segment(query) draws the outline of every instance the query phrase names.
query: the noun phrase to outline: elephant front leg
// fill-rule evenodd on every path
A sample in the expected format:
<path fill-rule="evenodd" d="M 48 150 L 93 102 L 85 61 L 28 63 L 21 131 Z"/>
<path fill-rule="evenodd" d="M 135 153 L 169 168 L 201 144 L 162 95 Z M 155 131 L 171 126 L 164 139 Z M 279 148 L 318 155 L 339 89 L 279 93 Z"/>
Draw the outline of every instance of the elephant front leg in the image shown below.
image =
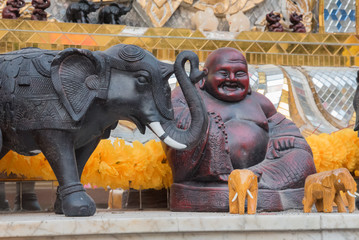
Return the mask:
<path fill-rule="evenodd" d="M 239 213 L 238 208 L 238 202 L 237 204 L 238 199 L 238 195 L 235 190 L 230 187 L 229 190 L 229 209 L 231 214 L 237 214 Z"/>
<path fill-rule="evenodd" d="M 63 213 L 67 216 L 92 216 L 96 210 L 95 204 L 91 197 L 86 194 L 85 190 L 79 180 L 75 157 L 74 146 L 71 134 L 68 132 L 56 130 L 39 130 L 36 137 L 39 146 L 45 156 L 49 162 L 56 176 L 59 183 L 59 192 Z"/>
<path fill-rule="evenodd" d="M 87 162 L 94 150 L 95 150 L 101 139 L 101 137 L 98 137 L 86 145 L 78 149 L 76 149 L 75 153 L 77 166 L 78 174 L 80 180 L 81 180 L 81 176 L 84 168 Z M 60 198 L 59 189 L 58 187 L 57 193 L 57 197 L 54 206 L 55 213 L 60 214 L 62 214 L 62 202 Z"/>
<path fill-rule="evenodd" d="M 323 196 L 323 212 L 328 213 L 332 212 L 333 210 L 333 204 L 335 195 L 335 191 L 331 189 L 327 189 L 329 190 L 324 191 Z"/>
<path fill-rule="evenodd" d="M 346 197 L 348 202 L 348 207 L 349 213 L 350 213 L 354 212 L 355 208 L 355 197 L 349 195 L 347 191 L 346 193 Z M 355 192 L 355 190 L 351 191 L 354 192 Z"/>
<path fill-rule="evenodd" d="M 335 202 L 337 206 L 338 212 L 347 212 L 345 206 L 345 205 L 342 198 L 340 194 L 340 192 L 339 192 L 335 195 L 334 202 Z"/>
<path fill-rule="evenodd" d="M 315 200 L 314 199 L 311 193 L 308 193 L 308 196 L 305 196 L 303 200 L 303 209 L 304 213 L 310 213 Z"/>
<path fill-rule="evenodd" d="M 248 191 L 247 194 L 247 213 L 250 214 L 254 214 L 256 213 L 257 205 L 258 189 L 254 189 L 256 190 Z"/>

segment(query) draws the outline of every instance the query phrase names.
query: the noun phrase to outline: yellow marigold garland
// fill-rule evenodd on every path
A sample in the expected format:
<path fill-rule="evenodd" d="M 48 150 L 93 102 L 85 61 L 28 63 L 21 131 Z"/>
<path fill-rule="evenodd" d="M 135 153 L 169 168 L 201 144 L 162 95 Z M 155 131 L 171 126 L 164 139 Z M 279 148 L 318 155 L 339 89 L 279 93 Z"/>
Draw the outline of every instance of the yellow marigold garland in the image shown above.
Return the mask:
<path fill-rule="evenodd" d="M 113 144 L 108 140 L 103 140 L 90 158 L 85 167 L 81 180 L 81 182 L 106 188 L 106 187 L 127 189 L 130 187 L 136 189 L 147 189 L 151 188 L 156 189 L 169 188 L 172 183 L 172 172 L 166 160 L 166 157 L 162 148 L 161 143 L 154 140 L 149 141 L 144 145 L 137 141 L 133 142 L 133 147 L 125 144 L 125 140 L 116 140 Z"/>
<path fill-rule="evenodd" d="M 126 189 L 130 188 L 139 189 L 147 189 L 151 188 L 156 189 L 169 188 L 172 183 L 172 173 L 167 161 L 160 142 L 152 140 L 143 145 L 137 141 L 133 142 L 133 147 L 124 143 L 126 141 L 116 139 L 112 144 L 110 140 L 102 140 L 88 161 L 84 169 L 81 180 L 84 185 L 89 183 L 93 186 L 103 187 L 120 188 Z M 31 157 L 23 156 L 10 151 L 4 158 L 0 160 L 0 172 L 5 171 L 9 174 L 12 173 L 29 178 L 40 178 L 44 180 L 57 180 L 48 162 L 42 154 Z"/>
<path fill-rule="evenodd" d="M 172 183 L 172 173 L 163 150 L 160 142 L 152 140 L 143 145 L 137 141 L 133 142 L 133 147 L 126 144 L 124 140 L 116 139 L 112 144 L 110 140 L 102 140 L 90 158 L 86 165 L 82 175 L 81 181 L 84 185 L 90 183 L 92 186 L 117 188 L 154 189 L 169 188 Z M 359 176 L 359 139 L 356 132 L 351 129 L 344 129 L 339 131 L 328 134 L 312 135 L 306 138 L 313 151 L 313 156 L 317 171 L 320 172 L 343 167 L 347 168 L 357 176 Z M 32 179 L 39 178 L 46 180 L 56 180 L 54 174 L 45 157 L 41 154 L 31 157 L 22 156 L 10 151 L 0 162 L 0 172 L 5 171 L 9 174 L 12 173 L 25 176 Z"/>
<path fill-rule="evenodd" d="M 321 172 L 344 167 L 348 169 L 351 172 L 356 172 L 355 170 L 359 169 L 359 142 L 358 133 L 353 131 L 352 129 L 342 129 L 342 130 L 328 134 L 324 133 L 317 135 L 312 135 L 306 138 L 306 139 L 312 150 L 313 156 L 317 171 Z"/>

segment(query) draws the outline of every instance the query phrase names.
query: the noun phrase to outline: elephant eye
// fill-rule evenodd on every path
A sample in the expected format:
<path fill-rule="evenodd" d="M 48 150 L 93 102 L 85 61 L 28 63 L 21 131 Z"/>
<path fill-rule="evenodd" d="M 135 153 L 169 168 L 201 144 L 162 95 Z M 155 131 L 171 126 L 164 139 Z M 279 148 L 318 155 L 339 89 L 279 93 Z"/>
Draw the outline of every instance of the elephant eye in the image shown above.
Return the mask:
<path fill-rule="evenodd" d="M 147 78 L 143 76 L 139 76 L 138 78 L 137 76 L 137 79 L 140 84 L 144 84 L 149 83 L 148 79 Z"/>

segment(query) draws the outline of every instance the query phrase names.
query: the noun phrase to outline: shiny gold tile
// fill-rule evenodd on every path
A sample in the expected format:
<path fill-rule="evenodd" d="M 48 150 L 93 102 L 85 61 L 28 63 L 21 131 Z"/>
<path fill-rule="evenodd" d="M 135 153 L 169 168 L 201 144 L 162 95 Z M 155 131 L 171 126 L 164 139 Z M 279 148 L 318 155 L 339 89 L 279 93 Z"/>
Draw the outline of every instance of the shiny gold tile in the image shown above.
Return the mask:
<path fill-rule="evenodd" d="M 271 48 L 265 52 L 269 53 L 286 53 L 278 44 L 274 44 L 270 43 L 268 44 Z M 266 46 L 262 47 L 265 49 L 263 50 L 266 50 Z"/>
<path fill-rule="evenodd" d="M 233 46 L 237 46 L 242 50 L 240 51 L 245 52 L 255 43 L 249 42 L 236 42 L 238 43 L 232 42 L 231 44 L 235 45 Z"/>
<path fill-rule="evenodd" d="M 273 41 L 272 37 L 270 36 L 270 32 L 264 32 L 260 35 L 259 36 L 257 39 L 254 40 L 263 41 Z"/>
<path fill-rule="evenodd" d="M 213 51 L 219 48 L 218 47 L 214 42 L 215 41 L 210 40 L 202 46 L 201 50 L 208 51 Z"/>
<path fill-rule="evenodd" d="M 326 47 L 331 55 L 336 55 L 342 48 L 341 46 L 335 45 L 326 45 Z"/>
<path fill-rule="evenodd" d="M 7 32 L 1 39 L 1 41 L 8 42 L 22 42 L 16 37 L 15 33 L 11 32 Z"/>
<path fill-rule="evenodd" d="M 235 38 L 235 39 L 244 40 L 252 40 L 252 38 L 248 36 L 247 32 L 248 34 L 248 32 L 243 31 L 239 33 Z"/>
<path fill-rule="evenodd" d="M 324 45 L 320 45 L 314 52 L 313 54 L 322 55 L 330 55 L 330 53 Z M 325 66 L 324 64 L 323 66 Z"/>
<path fill-rule="evenodd" d="M 194 39 L 190 40 L 192 41 L 192 44 L 195 48 L 195 50 L 201 50 L 204 45 L 207 44 L 208 40 Z"/>
<path fill-rule="evenodd" d="M 300 44 L 298 44 L 291 52 L 291 54 L 309 54 L 304 47 Z"/>
<path fill-rule="evenodd" d="M 186 40 L 182 42 L 182 43 L 179 47 L 178 49 L 185 50 L 191 50 L 195 49 L 195 47 L 190 40 L 186 39 Z"/>
<path fill-rule="evenodd" d="M 316 41 L 321 43 L 324 42 L 327 37 L 327 34 L 316 33 L 318 34 L 313 34 L 313 36 L 316 37 L 314 38 L 318 40 Z"/>
<path fill-rule="evenodd" d="M 345 42 L 348 38 L 350 35 L 346 34 L 342 34 L 336 33 L 337 34 L 333 34 L 333 38 L 334 36 L 338 41 L 340 43 L 345 43 Z"/>
<path fill-rule="evenodd" d="M 172 49 L 178 49 L 185 40 L 182 38 L 169 38 L 167 39 L 166 39 L 171 46 Z"/>
<path fill-rule="evenodd" d="M 67 23 L 59 22 L 57 23 L 56 23 L 61 32 L 70 32 L 70 28 L 71 30 L 74 26 L 74 23 Z M 97 31 L 95 30 L 94 30 L 90 33 L 94 33 Z M 87 29 L 87 26 L 86 27 Z"/>
<path fill-rule="evenodd" d="M 109 24 L 105 24 L 105 25 L 107 29 L 110 33 L 110 34 L 114 34 L 116 35 L 121 34 L 121 33 L 126 26 L 125 25 Z M 87 29 L 88 29 L 89 33 L 91 33 L 91 31 L 90 27 L 93 27 L 94 29 L 100 25 L 98 24 L 84 24 L 85 26 L 89 25 L 89 28 L 84 28 Z"/>
<path fill-rule="evenodd" d="M 111 34 L 111 32 L 104 23 L 103 25 L 100 25 L 96 30 L 94 33 L 97 34 Z M 72 31 L 72 28 L 69 30 Z"/>
<path fill-rule="evenodd" d="M 353 43 L 358 44 L 359 43 L 359 39 L 355 36 L 357 35 L 351 35 L 343 42 L 346 43 Z"/>
<path fill-rule="evenodd" d="M 156 44 L 155 48 L 158 49 L 172 49 L 172 47 L 165 38 L 164 38 L 160 39 L 160 41 Z"/>
<path fill-rule="evenodd" d="M 228 43 L 227 47 L 229 47 L 237 49 L 243 53 L 245 52 L 245 48 L 246 49 L 253 43 L 243 42 L 238 42 L 232 41 Z"/>
<path fill-rule="evenodd" d="M 265 42 L 264 43 L 260 43 L 260 47 L 262 48 L 264 52 L 270 52 L 271 48 L 272 50 L 272 54 L 276 49 L 274 49 L 276 48 L 272 49 L 273 47 L 273 43 L 269 43 Z M 276 53 L 275 51 L 274 53 Z"/>
<path fill-rule="evenodd" d="M 305 43 L 304 42 L 312 43 L 317 42 L 317 39 L 312 35 L 315 35 L 311 33 L 307 33 L 305 37 L 303 38 L 301 42 Z"/>
<path fill-rule="evenodd" d="M 107 44 L 112 38 L 111 36 L 99 35 L 94 34 L 92 35 L 91 35 L 94 40 L 97 44 L 98 45 L 103 46 Z M 131 37 L 127 39 L 129 40 L 127 41 L 131 41 L 132 37 Z"/>
<path fill-rule="evenodd" d="M 1 20 L 3 24 L 6 29 L 17 29 L 17 28 L 21 23 L 24 20 L 12 19 L 1 19 Z"/>
<path fill-rule="evenodd" d="M 203 33 L 201 31 L 197 30 L 193 32 L 190 37 L 195 38 L 205 38 L 205 34 L 204 36 Z"/>
<path fill-rule="evenodd" d="M 82 26 L 86 24 L 75 24 L 73 27 L 73 28 L 70 29 L 69 32 L 74 33 L 89 33 L 83 28 L 84 27 Z"/>
<path fill-rule="evenodd" d="M 130 37 L 128 38 L 127 38 L 121 43 L 126 44 L 131 44 L 136 45 L 140 47 L 146 47 L 144 43 L 141 41 L 142 40 L 136 37 Z"/>
<path fill-rule="evenodd" d="M 291 33 L 292 38 L 297 42 L 302 42 L 302 41 L 307 35 L 307 33 Z"/>
<path fill-rule="evenodd" d="M 281 40 L 280 39 L 286 34 L 283 32 L 270 32 L 269 35 L 272 39 L 274 41 L 276 42 Z"/>
<path fill-rule="evenodd" d="M 326 39 L 323 41 L 326 43 L 339 43 L 339 42 L 335 36 L 336 35 L 329 34 L 331 35 L 328 35 Z"/>
<path fill-rule="evenodd" d="M 22 31 L 26 30 L 30 30 L 33 31 L 34 29 L 30 23 L 28 22 L 30 21 L 25 21 L 21 22 L 17 27 L 17 30 L 24 30 Z"/>
<path fill-rule="evenodd" d="M 146 47 L 150 48 L 154 48 L 161 40 L 161 38 L 154 38 L 146 37 L 142 37 L 140 38 L 143 43 L 144 43 Z"/>
<path fill-rule="evenodd" d="M 288 33 L 284 33 L 283 37 L 279 40 L 281 41 L 288 42 L 295 42 L 295 40 L 292 35 L 294 34 Z"/>
<path fill-rule="evenodd" d="M 61 32 L 61 30 L 55 22 L 49 22 L 44 26 L 42 27 L 41 31 L 56 32 Z M 77 26 L 79 25 L 74 25 Z"/>
<path fill-rule="evenodd" d="M 49 22 L 45 21 L 27 21 L 32 27 L 35 31 L 42 31 L 43 28 L 47 25 L 48 25 Z"/>

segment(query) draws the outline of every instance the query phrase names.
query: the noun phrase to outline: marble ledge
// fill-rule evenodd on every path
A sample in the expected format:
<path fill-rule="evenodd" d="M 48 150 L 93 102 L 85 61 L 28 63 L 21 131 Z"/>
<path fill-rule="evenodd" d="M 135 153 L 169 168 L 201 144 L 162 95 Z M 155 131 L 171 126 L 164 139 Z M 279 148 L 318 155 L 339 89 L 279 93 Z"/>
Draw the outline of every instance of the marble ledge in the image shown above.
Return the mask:
<path fill-rule="evenodd" d="M 352 214 L 344 213 L 333 213 L 329 214 L 317 213 L 306 214 L 299 211 L 294 211 L 274 213 L 261 213 L 254 215 L 232 215 L 228 213 L 197 213 L 161 211 L 109 211 L 101 210 L 91 217 L 66 217 L 52 213 L 0 213 L 0 238 L 29 239 L 100 239 L 120 239 L 159 239 L 171 237 L 171 239 L 217 239 L 221 235 L 220 239 L 236 239 L 240 236 L 244 236 L 248 239 L 255 239 L 262 236 L 268 239 L 330 239 L 336 235 L 335 239 L 359 239 L 359 210 Z"/>

